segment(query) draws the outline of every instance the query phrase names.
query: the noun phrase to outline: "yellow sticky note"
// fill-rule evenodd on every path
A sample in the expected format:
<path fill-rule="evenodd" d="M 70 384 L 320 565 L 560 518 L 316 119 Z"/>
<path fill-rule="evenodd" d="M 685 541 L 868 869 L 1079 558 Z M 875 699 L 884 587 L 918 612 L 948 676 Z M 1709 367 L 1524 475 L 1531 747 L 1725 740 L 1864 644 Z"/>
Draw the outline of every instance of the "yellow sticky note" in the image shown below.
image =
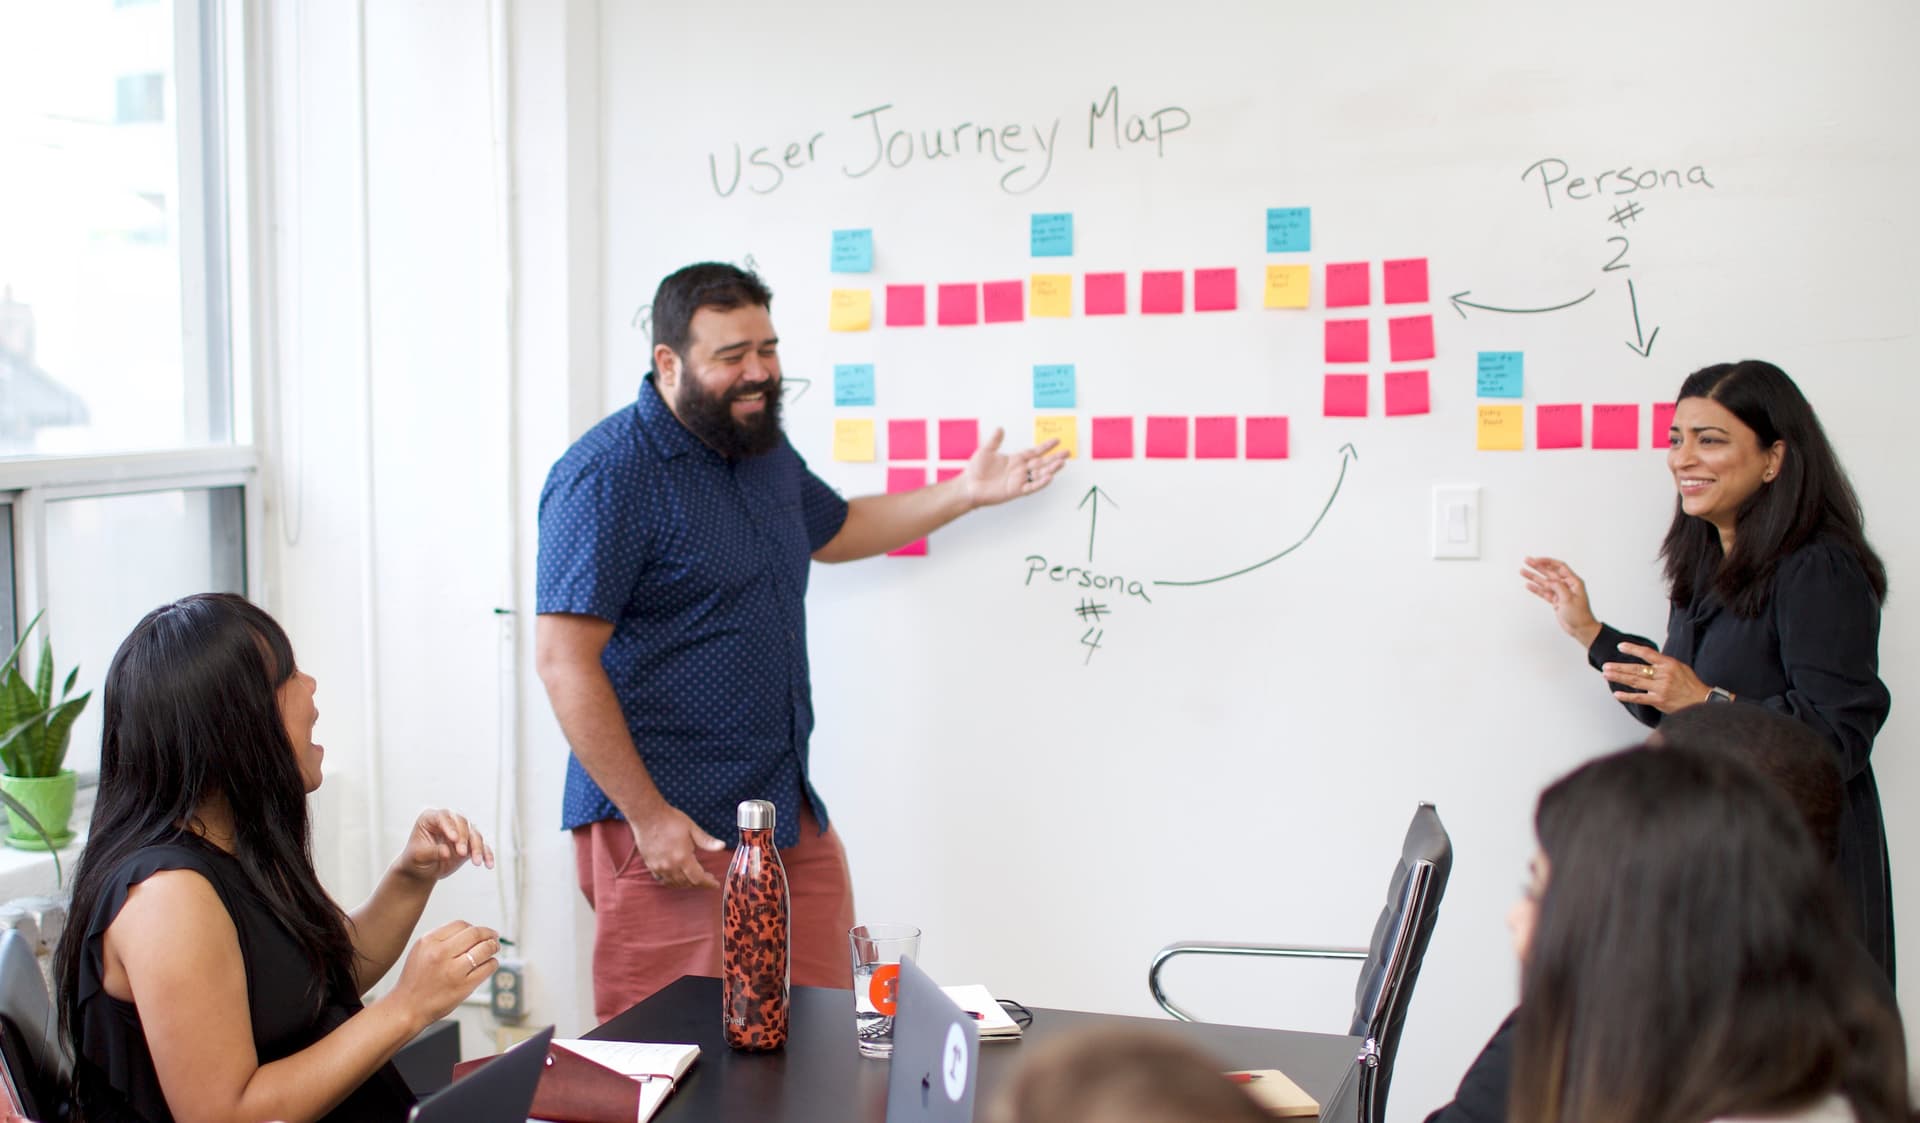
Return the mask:
<path fill-rule="evenodd" d="M 837 461 L 870 462 L 875 461 L 875 425 L 872 419 L 843 419 L 835 420 L 832 458 Z"/>
<path fill-rule="evenodd" d="M 1075 415 L 1044 415 L 1035 417 L 1034 432 L 1034 442 L 1037 447 L 1050 440 L 1059 439 L 1059 448 L 1065 451 L 1069 459 L 1077 455 L 1077 428 Z"/>
<path fill-rule="evenodd" d="M 1515 451 L 1524 450 L 1524 407 L 1519 405 L 1483 406 L 1478 407 L 1478 437 L 1477 446 L 1479 450 Z"/>
<path fill-rule="evenodd" d="M 1072 275 L 1036 274 L 1031 276 L 1029 314 L 1034 317 L 1070 317 L 1071 311 Z"/>
<path fill-rule="evenodd" d="M 833 289 L 831 295 L 830 318 L 830 331 L 868 331 L 871 325 L 872 294 L 870 289 Z"/>
<path fill-rule="evenodd" d="M 1266 272 L 1264 308 L 1306 308 L 1309 304 L 1311 267 L 1304 265 L 1268 265 Z"/>

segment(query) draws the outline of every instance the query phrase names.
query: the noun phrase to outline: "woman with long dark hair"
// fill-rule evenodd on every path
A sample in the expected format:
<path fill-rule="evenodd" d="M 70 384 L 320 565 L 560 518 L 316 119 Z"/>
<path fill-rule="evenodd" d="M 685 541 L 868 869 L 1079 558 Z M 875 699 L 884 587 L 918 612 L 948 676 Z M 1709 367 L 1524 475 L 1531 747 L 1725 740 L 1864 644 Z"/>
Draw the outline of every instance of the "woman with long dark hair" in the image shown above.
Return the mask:
<path fill-rule="evenodd" d="M 208 594 L 165 605 L 144 617 L 115 653 L 105 684 L 100 783 L 87 843 L 76 867 L 71 913 L 54 960 L 61 1022 L 74 1047 L 74 1102 L 87 1123 L 180 1119 L 404 1120 L 413 1097 L 389 1061 L 404 1044 L 492 976 L 498 944 L 494 931 L 455 920 L 415 942 L 393 990 L 368 1006 L 359 998 L 397 962 L 436 882 L 465 864 L 492 865 L 492 854 L 479 832 L 451 811 L 422 813 L 403 851 L 363 906 L 347 916 L 321 887 L 312 864 L 308 798 L 321 782 L 322 746 L 313 742 L 315 679 L 298 669 L 286 634 L 266 613 L 238 596 Z"/>
<path fill-rule="evenodd" d="M 1833 876 L 1801 818 L 1775 786 L 1736 758 L 1681 748 L 1635 748 L 1591 762 L 1546 789 L 1537 806 L 1533 881 L 1509 918 L 1523 965 L 1508 1118 L 1529 1123 L 1701 1123 L 1756 1118 L 1792 1123 L 1904 1123 L 1908 1119 L 1906 1054 L 1901 1027 L 1837 913 Z"/>
<path fill-rule="evenodd" d="M 1886 568 L 1866 540 L 1860 504 L 1810 404 L 1789 377 L 1772 363 L 1750 360 L 1706 367 L 1689 376 L 1679 390 L 1667 459 L 1679 495 L 1662 550 L 1670 602 L 1666 642 L 1658 651 L 1650 640 L 1618 632 L 1593 615 L 1584 581 L 1565 563 L 1549 557 L 1528 558 L 1522 574 L 1529 589 L 1553 607 L 1559 626 L 1582 645 L 1618 700 L 1642 723 L 1656 726 L 1664 715 L 1700 702 L 1760 705 L 1803 721 L 1830 744 L 1847 790 L 1840 831 L 1839 870 L 1864 945 L 1892 981 L 1895 971 L 1891 878 L 1880 801 L 1869 757 L 1890 708 L 1890 694 L 1877 673 L 1880 614 L 1887 590 Z"/>

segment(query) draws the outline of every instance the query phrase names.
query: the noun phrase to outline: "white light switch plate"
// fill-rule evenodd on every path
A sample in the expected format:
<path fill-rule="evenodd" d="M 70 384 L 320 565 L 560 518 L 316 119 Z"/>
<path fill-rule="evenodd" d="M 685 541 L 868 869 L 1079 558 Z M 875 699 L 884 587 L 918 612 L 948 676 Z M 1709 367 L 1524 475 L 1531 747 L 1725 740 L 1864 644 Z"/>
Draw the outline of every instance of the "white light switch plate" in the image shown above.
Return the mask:
<path fill-rule="evenodd" d="M 1432 522 L 1433 557 L 1437 559 L 1474 559 L 1480 557 L 1480 491 L 1478 487 L 1449 485 L 1434 487 Z"/>

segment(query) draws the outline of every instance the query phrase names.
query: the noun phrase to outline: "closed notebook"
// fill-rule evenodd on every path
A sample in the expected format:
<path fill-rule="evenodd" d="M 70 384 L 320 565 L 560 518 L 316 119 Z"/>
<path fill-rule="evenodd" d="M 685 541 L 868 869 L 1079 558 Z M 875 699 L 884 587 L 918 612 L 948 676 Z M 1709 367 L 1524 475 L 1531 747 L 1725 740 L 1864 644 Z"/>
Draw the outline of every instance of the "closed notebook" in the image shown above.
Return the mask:
<path fill-rule="evenodd" d="M 968 985 L 946 986 L 940 988 L 956 1005 L 974 1017 L 979 1038 L 983 1041 L 1020 1038 L 1023 1030 L 1006 1012 L 984 985 Z"/>
<path fill-rule="evenodd" d="M 1229 1077 L 1242 1085 L 1259 1105 L 1276 1117 L 1303 1117 L 1318 1116 L 1321 1106 L 1280 1070 L 1267 1069 L 1228 1073 Z"/>
<path fill-rule="evenodd" d="M 652 1117 L 700 1054 L 699 1046 L 691 1044 L 662 1044 L 568 1039 L 553 1041 L 532 1105 L 532 1117 L 557 1123 L 642 1123 Z M 490 1057 L 458 1064 L 453 1072 L 456 1080 L 495 1058 Z"/>

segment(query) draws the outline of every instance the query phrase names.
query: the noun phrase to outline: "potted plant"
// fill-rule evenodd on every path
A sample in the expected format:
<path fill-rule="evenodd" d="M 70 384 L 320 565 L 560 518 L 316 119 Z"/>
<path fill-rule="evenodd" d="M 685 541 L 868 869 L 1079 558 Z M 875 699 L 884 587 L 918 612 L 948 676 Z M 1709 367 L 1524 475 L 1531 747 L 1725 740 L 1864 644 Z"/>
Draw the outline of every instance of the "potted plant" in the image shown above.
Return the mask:
<path fill-rule="evenodd" d="M 53 695 L 54 663 L 48 636 L 43 629 L 37 667 L 31 683 L 21 670 L 21 653 L 41 614 L 29 622 L 4 664 L 0 664 L 0 799 L 8 810 L 9 827 L 6 842 L 18 848 L 55 850 L 72 840 L 70 825 L 76 787 L 76 774 L 63 766 L 73 723 L 90 699 L 91 691 L 72 696 L 79 669 L 75 667 L 66 678 L 57 701 Z"/>

